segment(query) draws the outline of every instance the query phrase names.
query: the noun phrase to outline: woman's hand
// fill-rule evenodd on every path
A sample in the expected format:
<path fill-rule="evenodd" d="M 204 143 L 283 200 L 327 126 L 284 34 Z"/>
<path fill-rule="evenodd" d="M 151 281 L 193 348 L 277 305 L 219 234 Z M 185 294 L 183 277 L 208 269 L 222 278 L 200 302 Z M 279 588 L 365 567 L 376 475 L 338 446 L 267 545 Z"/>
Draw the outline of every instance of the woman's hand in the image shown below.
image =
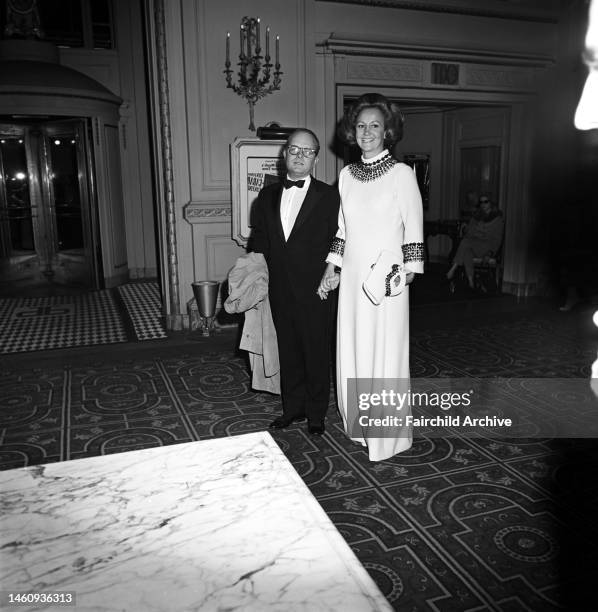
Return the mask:
<path fill-rule="evenodd" d="M 321 300 L 327 299 L 328 292 L 334 290 L 338 287 L 340 280 L 340 274 L 336 273 L 334 264 L 329 263 L 327 266 L 319 285 L 317 293 Z"/>
<path fill-rule="evenodd" d="M 413 281 L 415 274 L 414 272 L 408 272 L 406 275 L 405 285 L 407 285 L 411 283 Z"/>

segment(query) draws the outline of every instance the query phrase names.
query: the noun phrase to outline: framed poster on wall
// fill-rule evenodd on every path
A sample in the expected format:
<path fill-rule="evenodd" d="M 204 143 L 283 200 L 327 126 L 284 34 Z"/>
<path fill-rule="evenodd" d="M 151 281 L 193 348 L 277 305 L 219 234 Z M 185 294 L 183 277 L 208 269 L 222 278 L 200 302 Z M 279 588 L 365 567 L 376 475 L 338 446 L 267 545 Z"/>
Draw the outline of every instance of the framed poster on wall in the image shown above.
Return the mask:
<path fill-rule="evenodd" d="M 285 168 L 283 156 L 284 140 L 261 140 L 257 138 L 236 138 L 231 145 L 231 179 L 232 201 L 232 238 L 242 247 L 246 247 L 251 231 L 251 207 L 262 187 L 275 182 L 279 182 L 284 175 Z"/>

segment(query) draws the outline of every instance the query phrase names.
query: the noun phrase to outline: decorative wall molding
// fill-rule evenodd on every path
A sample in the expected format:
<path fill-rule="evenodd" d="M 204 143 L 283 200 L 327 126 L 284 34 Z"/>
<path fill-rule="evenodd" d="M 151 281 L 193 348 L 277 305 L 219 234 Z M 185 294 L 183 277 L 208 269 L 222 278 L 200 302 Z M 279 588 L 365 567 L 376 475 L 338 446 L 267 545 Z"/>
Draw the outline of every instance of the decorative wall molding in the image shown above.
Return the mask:
<path fill-rule="evenodd" d="M 61 47 L 59 50 L 61 64 L 72 68 L 89 76 L 103 85 L 115 94 L 120 96 L 121 92 L 120 83 L 120 74 L 119 55 L 117 51 L 113 50 L 103 49 L 101 55 L 96 50 L 76 48 L 67 48 Z"/>
<path fill-rule="evenodd" d="M 204 250 L 207 260 L 207 278 L 221 282 L 225 282 L 231 269 L 240 253 L 244 252 L 236 244 L 231 241 L 228 231 L 226 234 L 206 234 L 203 236 L 204 246 Z M 218 228 L 210 228 L 217 231 Z"/>
<path fill-rule="evenodd" d="M 131 101 L 127 99 L 124 99 L 119 108 L 119 112 L 120 120 L 119 122 L 121 138 L 121 143 L 123 151 L 127 150 L 128 139 L 128 135 L 127 131 L 129 122 L 133 114 L 131 106 Z"/>
<path fill-rule="evenodd" d="M 148 267 L 144 268 L 129 268 L 129 279 L 157 279 L 158 275 L 157 268 L 153 267 Z"/>
<path fill-rule="evenodd" d="M 523 90 L 532 90 L 534 86 L 534 75 L 531 71 L 519 70 L 514 68 L 505 69 L 483 68 L 469 66 L 466 71 L 465 85 L 475 87 L 488 87 L 494 89 Z"/>
<path fill-rule="evenodd" d="M 166 250 L 169 292 L 169 316 L 173 318 L 174 327 L 167 327 L 177 329 L 175 319 L 180 312 L 176 225 L 172 147 L 170 123 L 167 56 L 165 26 L 164 0 L 155 0 L 154 11 L 157 60 L 158 86 L 158 100 L 159 110 L 163 177 L 165 213 Z"/>
<path fill-rule="evenodd" d="M 174 314 L 168 316 L 167 327 L 170 330 L 182 330 L 191 329 L 189 315 L 187 314 Z"/>
<path fill-rule="evenodd" d="M 206 31 L 210 22 L 206 14 L 206 3 L 203 1 L 191 3 L 191 8 L 194 12 L 193 21 L 196 25 L 195 29 L 194 52 L 200 67 L 198 74 L 197 83 L 193 86 L 196 90 L 190 89 L 200 102 L 199 108 L 197 109 L 199 122 L 202 163 L 199 169 L 201 178 L 200 191 L 197 195 L 194 191 L 193 196 L 208 199 L 212 197 L 218 199 L 222 197 L 222 191 L 230 189 L 230 181 L 226 178 L 218 177 L 217 172 L 221 167 L 218 161 L 213 160 L 213 139 L 219 137 L 218 133 L 213 133 L 209 116 L 210 102 L 210 84 L 208 78 L 211 68 L 209 60 L 209 47 L 207 41 L 208 37 Z"/>
<path fill-rule="evenodd" d="M 387 82 L 392 81 L 421 82 L 423 77 L 422 65 L 401 63 L 379 63 L 357 62 L 352 61 L 347 63 L 347 77 L 354 80 L 383 81 Z"/>
<path fill-rule="evenodd" d="M 226 203 L 219 205 L 211 204 L 207 205 L 199 202 L 189 202 L 184 208 L 183 214 L 185 220 L 191 224 L 200 223 L 215 223 L 230 222 L 232 215 L 231 203 Z"/>
<path fill-rule="evenodd" d="M 536 57 L 528 65 L 522 62 L 523 58 L 519 57 L 517 63 L 513 65 L 511 57 L 502 57 L 495 53 L 487 65 L 483 59 L 476 55 L 469 55 L 468 50 L 454 50 L 460 57 L 449 62 L 438 62 L 438 49 L 433 47 L 424 48 L 405 45 L 399 50 L 391 44 L 392 55 L 384 52 L 378 42 L 371 43 L 373 47 L 368 47 L 366 41 L 359 41 L 350 54 L 346 52 L 350 42 L 344 40 L 337 46 L 338 41 L 331 38 L 326 42 L 334 58 L 335 81 L 353 85 L 384 83 L 384 85 L 409 88 L 422 87 L 427 89 L 473 91 L 478 90 L 527 93 L 535 92 L 538 77 L 542 70 L 553 66 L 553 61 L 546 57 L 541 63 Z"/>
<path fill-rule="evenodd" d="M 457 75 L 454 83 L 444 81 L 434 82 L 432 66 L 435 62 L 427 59 L 415 60 L 408 64 L 398 61 L 394 62 L 386 58 L 366 58 L 362 61 L 355 61 L 350 58 L 339 58 L 336 67 L 337 78 L 347 84 L 358 84 L 382 82 L 386 85 L 401 86 L 409 88 L 417 86 L 442 90 L 457 89 L 464 91 L 484 90 L 500 92 L 535 92 L 538 69 L 507 65 L 499 66 L 482 66 L 478 64 L 473 65 L 464 62 L 451 64 Z"/>
<path fill-rule="evenodd" d="M 102 134 L 100 118 L 96 116 L 92 118 L 92 127 L 94 142 L 98 147 L 103 147 L 104 145 L 102 137 Z"/>
<path fill-rule="evenodd" d="M 557 23 L 559 17 L 557 7 L 559 5 L 548 0 L 543 7 L 525 5 L 525 1 L 509 2 L 494 0 L 485 0 L 481 2 L 477 0 L 315 0 L 319 2 L 330 2 L 378 7 L 465 15 L 539 22 L 540 23 Z"/>
<path fill-rule="evenodd" d="M 406 59 L 427 59 L 437 61 L 460 61 L 478 64 L 492 64 L 527 67 L 543 67 L 555 64 L 555 58 L 550 55 L 478 48 L 472 49 L 468 48 L 433 44 L 425 41 L 405 43 L 395 38 L 375 37 L 354 32 L 333 32 L 326 40 L 318 42 L 317 46 L 336 56 L 358 56 L 364 58 L 374 57 L 380 60 L 396 57 L 401 58 L 404 63 Z"/>

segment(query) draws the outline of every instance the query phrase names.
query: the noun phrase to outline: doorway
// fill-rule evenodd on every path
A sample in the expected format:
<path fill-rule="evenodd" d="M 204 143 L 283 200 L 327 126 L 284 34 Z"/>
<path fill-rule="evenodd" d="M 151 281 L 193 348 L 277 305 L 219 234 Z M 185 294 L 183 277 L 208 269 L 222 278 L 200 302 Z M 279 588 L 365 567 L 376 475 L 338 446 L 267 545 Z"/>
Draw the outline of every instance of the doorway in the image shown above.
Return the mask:
<path fill-rule="evenodd" d="M 95 211 L 90 170 L 92 150 L 90 145 L 88 120 L 78 119 L 44 120 L 0 121 L 0 290 L 5 294 L 24 288 L 50 291 L 55 288 L 87 290 L 99 287 L 100 278 Z"/>
<path fill-rule="evenodd" d="M 501 146 L 466 146 L 460 147 L 461 168 L 459 190 L 459 215 L 461 220 L 468 220 L 477 208 L 480 196 L 485 195 L 497 206 L 499 202 Z"/>

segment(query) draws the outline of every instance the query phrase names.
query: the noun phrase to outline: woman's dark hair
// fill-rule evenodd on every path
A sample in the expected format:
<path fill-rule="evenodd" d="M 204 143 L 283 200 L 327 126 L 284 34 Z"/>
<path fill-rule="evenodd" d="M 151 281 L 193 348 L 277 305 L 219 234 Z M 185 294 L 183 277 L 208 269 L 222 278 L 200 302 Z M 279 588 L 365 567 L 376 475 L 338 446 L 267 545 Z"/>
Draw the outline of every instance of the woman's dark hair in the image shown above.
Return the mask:
<path fill-rule="evenodd" d="M 364 109 L 373 108 L 380 110 L 384 118 L 384 122 L 385 136 L 384 143 L 386 147 L 391 147 L 402 139 L 404 119 L 399 107 L 395 103 L 391 103 L 385 96 L 375 93 L 366 93 L 357 99 L 353 104 L 345 113 L 339 125 L 337 132 L 339 138 L 347 144 L 353 145 L 356 144 L 356 137 L 355 126 L 359 115 Z"/>

